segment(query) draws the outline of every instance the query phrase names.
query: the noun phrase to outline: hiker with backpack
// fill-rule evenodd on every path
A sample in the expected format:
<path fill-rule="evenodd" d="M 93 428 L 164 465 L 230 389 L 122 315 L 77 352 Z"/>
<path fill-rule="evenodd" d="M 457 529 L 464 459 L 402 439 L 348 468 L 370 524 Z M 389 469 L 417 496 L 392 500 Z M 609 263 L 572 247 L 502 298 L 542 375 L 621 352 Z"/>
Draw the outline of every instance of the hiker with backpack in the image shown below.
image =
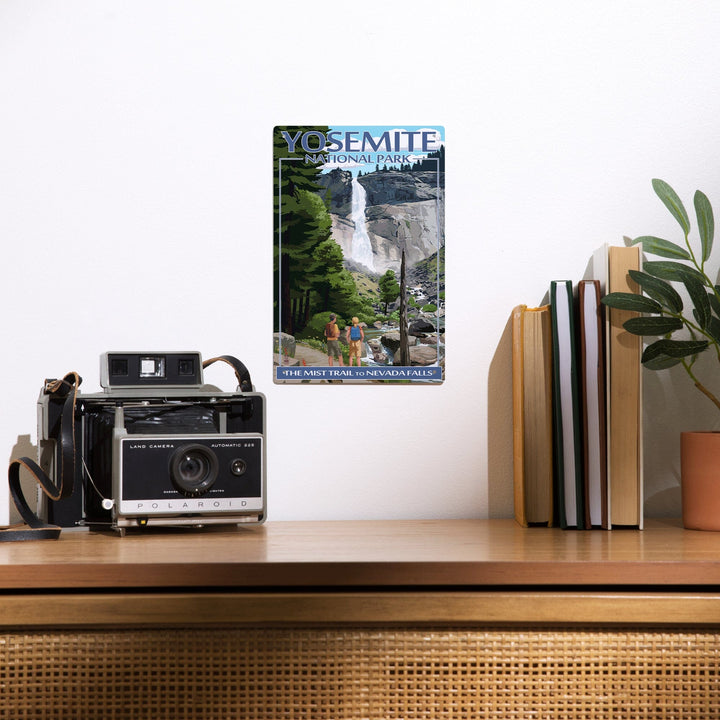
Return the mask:
<path fill-rule="evenodd" d="M 352 325 L 347 326 L 346 333 L 346 337 L 349 347 L 349 365 L 353 366 L 353 357 L 355 357 L 359 368 L 361 364 L 360 359 L 363 353 L 364 330 L 360 325 L 358 317 L 352 317 Z"/>
<path fill-rule="evenodd" d="M 327 344 L 328 362 L 329 366 L 333 366 L 333 358 L 338 359 L 339 365 L 344 366 L 342 352 L 339 346 L 340 331 L 336 322 L 336 315 L 331 313 L 329 317 L 329 321 L 326 325 L 324 331 L 324 335 Z"/>

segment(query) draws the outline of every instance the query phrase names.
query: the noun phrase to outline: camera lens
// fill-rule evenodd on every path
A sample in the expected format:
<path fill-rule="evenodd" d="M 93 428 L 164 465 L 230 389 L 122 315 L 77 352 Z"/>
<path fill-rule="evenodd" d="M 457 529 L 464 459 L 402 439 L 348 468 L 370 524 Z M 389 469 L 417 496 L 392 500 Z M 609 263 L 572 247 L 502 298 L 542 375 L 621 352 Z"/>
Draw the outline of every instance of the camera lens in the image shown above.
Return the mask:
<path fill-rule="evenodd" d="M 177 490 L 186 496 L 198 496 L 208 491 L 214 483 L 218 473 L 218 461 L 214 453 L 205 446 L 198 444 L 184 446 L 178 449 L 172 457 L 170 465 L 170 472 L 172 481 Z"/>

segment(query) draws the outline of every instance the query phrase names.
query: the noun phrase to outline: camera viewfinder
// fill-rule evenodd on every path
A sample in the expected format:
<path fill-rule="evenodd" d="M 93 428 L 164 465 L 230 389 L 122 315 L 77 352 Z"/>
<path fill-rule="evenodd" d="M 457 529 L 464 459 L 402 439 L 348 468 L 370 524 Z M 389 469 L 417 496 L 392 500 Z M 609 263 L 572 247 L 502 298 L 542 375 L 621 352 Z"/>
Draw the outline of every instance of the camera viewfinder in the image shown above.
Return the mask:
<path fill-rule="evenodd" d="M 195 366 L 194 362 L 192 358 L 181 358 L 178 362 L 178 376 L 195 376 Z"/>
<path fill-rule="evenodd" d="M 110 365 L 110 371 L 112 376 L 117 377 L 126 377 L 129 373 L 128 364 L 128 360 L 125 358 L 112 358 Z"/>

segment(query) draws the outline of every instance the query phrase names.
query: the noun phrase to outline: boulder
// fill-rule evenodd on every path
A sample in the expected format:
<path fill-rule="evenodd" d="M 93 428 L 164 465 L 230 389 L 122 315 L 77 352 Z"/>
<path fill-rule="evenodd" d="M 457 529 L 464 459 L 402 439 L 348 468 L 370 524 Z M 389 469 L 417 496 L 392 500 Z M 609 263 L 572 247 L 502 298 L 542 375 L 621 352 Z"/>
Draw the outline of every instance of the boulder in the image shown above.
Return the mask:
<path fill-rule="evenodd" d="M 387 363 L 388 358 L 383 349 L 382 345 L 380 341 L 376 339 L 371 339 L 368 343 L 369 348 L 375 362 L 381 364 Z"/>
<path fill-rule="evenodd" d="M 394 352 L 399 349 L 400 345 L 400 335 L 399 331 L 392 331 L 386 333 L 381 336 L 381 340 L 382 344 L 386 347 L 392 352 Z"/>
<path fill-rule="evenodd" d="M 288 357 L 295 357 L 296 349 L 296 339 L 291 335 L 282 332 L 274 334 L 274 354 L 281 352 Z"/>
<path fill-rule="evenodd" d="M 396 331 L 391 331 L 386 333 L 381 336 L 381 341 L 384 346 L 394 353 L 400 348 L 400 330 Z M 408 339 L 409 345 L 412 346 L 416 343 L 416 338 L 411 336 Z"/>
<path fill-rule="evenodd" d="M 434 347 L 419 345 L 410 348 L 410 364 L 414 366 L 422 366 L 431 365 L 437 363 L 438 357 L 437 349 Z M 394 362 L 396 365 L 399 361 L 399 352 L 396 352 L 394 358 Z"/>
<path fill-rule="evenodd" d="M 435 331 L 434 325 L 427 320 L 420 318 L 422 319 L 417 319 L 410 323 L 408 331 L 410 335 L 417 336 L 424 336 L 424 335 Z"/>

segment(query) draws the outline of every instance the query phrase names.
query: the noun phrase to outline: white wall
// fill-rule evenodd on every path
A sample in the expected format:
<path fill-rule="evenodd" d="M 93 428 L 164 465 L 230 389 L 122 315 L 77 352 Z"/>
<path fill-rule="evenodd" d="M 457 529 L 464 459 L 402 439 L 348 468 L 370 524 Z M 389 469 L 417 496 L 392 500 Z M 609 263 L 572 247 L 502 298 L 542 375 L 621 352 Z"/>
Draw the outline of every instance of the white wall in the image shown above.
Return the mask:
<path fill-rule="evenodd" d="M 0 5 L 0 217 L 2 320 L 0 456 L 35 440 L 35 402 L 42 380 L 75 369 L 84 377 L 84 390 L 98 390 L 98 355 L 105 350 L 182 349 L 235 354 L 246 362 L 269 405 L 269 509 L 271 520 L 511 515 L 508 318 L 513 305 L 540 302 L 551 279 L 579 278 L 593 250 L 602 242 L 620 243 L 622 235 L 675 232 L 650 187 L 651 177 L 663 177 L 688 199 L 697 186 L 720 203 L 719 137 L 720 5 L 696 2 L 457 2 L 395 1 L 274 3 L 41 1 L 5 0 Z M 273 386 L 272 382 L 272 207 L 271 132 L 275 123 L 443 123 L 447 133 L 447 380 L 442 387 Z M 666 382 L 655 375 L 646 389 L 668 401 L 668 412 L 647 419 L 649 437 L 663 433 L 666 456 L 649 450 L 648 505 L 659 513 L 678 514 L 676 442 L 682 406 L 692 399 L 687 422 L 697 422 L 706 401 L 657 384 Z M 221 367 L 207 378 L 229 390 L 233 383 Z"/>

